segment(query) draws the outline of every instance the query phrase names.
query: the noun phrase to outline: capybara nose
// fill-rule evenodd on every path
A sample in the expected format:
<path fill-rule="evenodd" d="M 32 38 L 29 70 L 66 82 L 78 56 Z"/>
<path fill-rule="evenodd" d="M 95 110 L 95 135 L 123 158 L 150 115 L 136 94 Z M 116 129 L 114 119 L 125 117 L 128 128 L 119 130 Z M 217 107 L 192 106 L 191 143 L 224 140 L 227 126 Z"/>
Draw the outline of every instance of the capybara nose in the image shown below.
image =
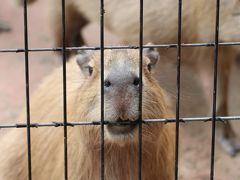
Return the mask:
<path fill-rule="evenodd" d="M 117 122 L 121 122 L 119 123 L 124 122 L 129 122 L 127 121 L 131 122 L 130 121 L 129 119 L 122 119 L 120 116 L 117 120 Z"/>
<path fill-rule="evenodd" d="M 128 119 L 126 119 L 118 118 L 115 122 L 114 124 L 108 124 L 107 127 L 108 131 L 112 134 L 118 135 L 121 134 L 127 134 L 133 132 L 133 130 L 137 127 L 137 123 L 133 123 L 135 122 Z"/>

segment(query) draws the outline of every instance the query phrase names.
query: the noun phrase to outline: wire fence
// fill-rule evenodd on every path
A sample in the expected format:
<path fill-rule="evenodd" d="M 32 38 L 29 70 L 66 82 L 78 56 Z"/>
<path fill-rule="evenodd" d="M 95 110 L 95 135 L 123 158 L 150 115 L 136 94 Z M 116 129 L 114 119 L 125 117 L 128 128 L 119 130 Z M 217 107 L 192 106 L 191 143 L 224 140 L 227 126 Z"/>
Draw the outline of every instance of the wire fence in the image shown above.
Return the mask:
<path fill-rule="evenodd" d="M 31 139 L 30 122 L 30 102 L 29 85 L 29 64 L 28 47 L 28 21 L 27 16 L 28 18 L 27 9 L 27 2 L 28 1 L 24 0 L 24 34 L 25 52 L 25 73 L 26 91 L 26 106 L 27 124 L 27 144 L 28 162 L 28 178 L 31 180 L 32 178 L 32 169 L 31 152 Z"/>
<path fill-rule="evenodd" d="M 139 0 L 140 5 L 139 14 L 139 45 L 113 46 L 104 46 L 104 0 L 100 0 L 100 7 L 99 11 L 100 19 L 100 46 L 92 47 L 66 47 L 66 43 L 65 36 L 66 32 L 65 27 L 65 0 L 62 0 L 62 47 L 54 48 L 28 48 L 28 27 L 27 0 L 24 0 L 24 38 L 25 46 L 24 48 L 10 49 L 0 49 L 0 53 L 25 53 L 26 102 L 27 119 L 26 123 L 4 124 L 0 124 L 0 128 L 27 128 L 28 170 L 28 179 L 32 180 L 31 137 L 31 128 L 54 127 L 64 127 L 64 134 L 63 138 L 64 142 L 64 176 L 65 180 L 68 180 L 68 138 L 67 127 L 94 125 L 98 125 L 101 126 L 101 175 L 100 179 L 104 180 L 104 125 L 111 124 L 130 124 L 137 123 L 139 128 L 138 139 L 138 179 L 142 180 L 142 124 L 155 123 L 176 123 L 176 140 L 175 163 L 175 180 L 178 180 L 179 138 L 180 137 L 179 130 L 179 123 L 200 122 L 212 122 L 212 134 L 210 179 L 214 180 L 214 168 L 215 146 L 215 129 L 217 121 L 223 122 L 233 120 L 240 120 L 240 116 L 217 116 L 216 113 L 217 88 L 218 60 L 218 52 L 219 46 L 239 46 L 240 42 L 219 42 L 219 24 L 220 4 L 220 0 L 216 0 L 216 11 L 215 34 L 215 41 L 206 43 L 190 43 L 186 44 L 182 43 L 182 0 L 178 0 L 178 40 L 176 44 L 143 45 L 143 0 Z M 177 71 L 176 75 L 177 81 L 176 118 L 162 119 L 142 119 L 142 68 L 139 68 L 139 75 L 140 79 L 139 88 L 139 112 L 138 121 L 134 122 L 112 122 L 105 120 L 104 115 L 104 49 L 139 49 L 139 66 L 142 67 L 143 61 L 143 48 L 177 48 Z M 67 95 L 66 72 L 66 51 L 73 51 L 76 50 L 100 50 L 101 54 L 101 120 L 89 122 L 90 121 L 72 122 L 68 122 L 67 117 Z M 62 73 L 63 77 L 63 113 L 64 121 L 60 122 L 56 121 L 47 123 L 31 123 L 30 110 L 29 81 L 29 68 L 28 61 L 29 63 L 28 52 L 39 52 L 41 51 L 62 51 L 62 63 L 63 69 Z M 214 71 L 213 92 L 212 117 L 180 118 L 180 106 L 181 72 L 181 54 L 182 48 L 191 48 L 193 47 L 207 47 L 214 48 L 215 55 L 214 58 Z"/>

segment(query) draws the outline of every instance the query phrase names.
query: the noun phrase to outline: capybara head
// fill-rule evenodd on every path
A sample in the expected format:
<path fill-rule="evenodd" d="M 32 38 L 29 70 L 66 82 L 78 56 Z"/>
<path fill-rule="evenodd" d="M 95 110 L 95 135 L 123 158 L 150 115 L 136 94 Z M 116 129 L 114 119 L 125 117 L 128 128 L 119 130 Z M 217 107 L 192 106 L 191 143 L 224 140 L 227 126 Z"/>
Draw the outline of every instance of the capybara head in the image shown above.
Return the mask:
<path fill-rule="evenodd" d="M 115 141 L 121 140 L 126 141 L 136 140 L 136 130 L 138 126 L 137 123 L 139 115 L 139 86 L 140 82 L 139 71 L 139 50 L 133 49 L 135 50 L 104 50 L 104 82 L 103 86 L 104 102 L 104 120 L 110 122 L 105 127 L 106 140 Z M 100 114 L 101 90 L 101 73 L 100 62 L 101 60 L 99 51 L 81 50 L 76 58 L 77 63 L 79 66 L 85 82 L 82 85 L 82 90 L 86 95 L 82 94 L 82 96 L 87 97 L 88 101 L 87 110 L 84 116 L 90 120 L 100 120 L 101 118 Z M 162 118 L 166 110 L 163 92 L 152 75 L 152 70 L 160 57 L 157 51 L 152 48 L 144 49 L 143 54 L 143 77 L 142 106 L 143 118 Z M 117 124 L 110 124 L 112 122 L 121 122 Z M 118 125 L 122 122 L 128 123 L 123 125 Z M 127 122 L 134 122 L 131 124 Z"/>

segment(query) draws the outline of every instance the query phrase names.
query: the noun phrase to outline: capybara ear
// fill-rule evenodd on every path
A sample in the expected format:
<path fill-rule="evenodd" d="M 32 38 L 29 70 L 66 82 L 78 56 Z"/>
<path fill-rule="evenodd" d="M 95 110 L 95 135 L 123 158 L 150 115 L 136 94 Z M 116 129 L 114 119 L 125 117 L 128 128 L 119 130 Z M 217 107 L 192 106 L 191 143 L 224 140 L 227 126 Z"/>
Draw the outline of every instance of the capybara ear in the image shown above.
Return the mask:
<path fill-rule="evenodd" d="M 89 65 L 90 59 L 91 61 L 91 57 L 93 53 L 93 51 L 91 50 L 82 50 L 78 51 L 78 53 L 76 57 L 76 61 L 82 71 L 84 75 L 89 76 L 91 76 L 93 71 L 93 67 Z"/>
<path fill-rule="evenodd" d="M 148 65 L 149 69 L 150 71 L 152 66 L 153 68 L 157 62 L 160 58 L 160 54 L 159 53 L 156 49 L 157 48 L 150 47 L 145 49 L 144 50 L 145 57 L 146 55 L 149 59 L 150 60 L 150 64 Z M 148 43 L 147 45 L 153 45 L 152 43 Z"/>

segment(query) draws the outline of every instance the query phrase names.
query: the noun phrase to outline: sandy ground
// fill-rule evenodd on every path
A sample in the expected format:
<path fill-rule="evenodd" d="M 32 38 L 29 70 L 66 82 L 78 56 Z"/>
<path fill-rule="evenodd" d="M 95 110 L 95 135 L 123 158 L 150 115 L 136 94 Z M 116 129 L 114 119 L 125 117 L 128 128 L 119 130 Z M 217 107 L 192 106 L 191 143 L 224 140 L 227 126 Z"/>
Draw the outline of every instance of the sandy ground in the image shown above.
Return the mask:
<path fill-rule="evenodd" d="M 179 179 L 184 180 L 209 180 L 210 164 L 211 134 L 211 123 L 199 122 L 201 123 L 191 123 L 181 125 L 180 134 L 180 151 L 179 174 Z M 24 53 L 0 53 L 0 123 L 9 123 L 16 122 L 17 115 L 24 105 L 25 101 Z M 182 73 L 181 115 L 185 117 L 202 116 L 209 115 L 210 104 L 204 96 L 199 76 L 190 67 L 183 66 Z M 31 6 L 28 11 L 29 17 L 29 48 L 42 47 L 53 47 L 53 40 L 50 27 L 48 22 L 49 12 L 48 0 L 42 0 Z M 23 10 L 15 5 L 12 1 L 8 1 L 0 0 L 0 20 L 3 20 L 9 24 L 11 28 L 11 32 L 0 34 L 0 48 L 24 48 L 23 31 Z M 30 91 L 33 92 L 45 76 L 50 73 L 52 69 L 60 65 L 60 58 L 56 53 L 50 52 L 32 52 L 29 54 L 30 64 Z M 233 158 L 228 156 L 221 148 L 217 142 L 216 145 L 215 172 L 217 180 L 240 180 L 240 154 Z M 172 64 L 160 64 L 156 76 L 163 87 L 170 93 L 173 98 L 175 97 L 176 67 Z M 240 96 L 238 94 L 240 87 L 240 80 L 238 77 L 239 67 L 234 65 L 231 75 L 231 86 L 229 102 L 230 106 L 230 115 L 239 115 Z M 94 45 L 98 44 L 98 33 L 95 33 L 97 25 L 90 25 L 84 32 L 88 45 Z M 107 44 L 113 44 L 118 39 L 110 34 L 107 37 Z M 238 122 L 234 122 L 234 126 L 238 132 L 240 126 Z"/>

